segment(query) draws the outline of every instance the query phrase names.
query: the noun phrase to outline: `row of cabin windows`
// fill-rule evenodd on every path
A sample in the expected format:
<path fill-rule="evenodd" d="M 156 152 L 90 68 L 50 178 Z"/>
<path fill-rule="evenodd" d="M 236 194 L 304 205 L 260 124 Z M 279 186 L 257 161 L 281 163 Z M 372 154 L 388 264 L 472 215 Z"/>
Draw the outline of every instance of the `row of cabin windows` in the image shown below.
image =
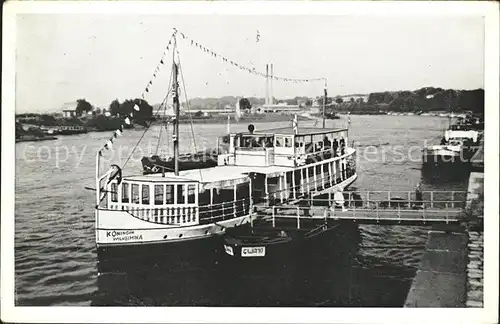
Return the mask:
<path fill-rule="evenodd" d="M 194 204 L 196 201 L 196 184 L 179 184 L 177 185 L 154 185 L 154 205 L 174 204 L 175 194 L 174 196 L 174 191 L 176 188 L 177 198 L 176 204 Z M 150 184 L 131 184 L 124 182 L 122 185 L 121 203 L 128 203 L 148 205 L 150 204 Z M 111 183 L 111 202 L 118 202 L 118 188 L 116 183 Z M 129 186 L 131 187 L 130 193 L 131 197 L 129 197 Z M 141 196 L 139 195 L 140 189 L 142 194 Z"/>
<path fill-rule="evenodd" d="M 344 137 L 340 137 L 338 142 L 336 136 L 333 134 L 327 134 L 300 136 L 296 136 L 295 146 L 293 142 L 293 137 L 276 135 L 274 140 L 272 136 L 254 136 L 256 135 L 243 136 L 236 138 L 235 143 L 237 147 L 247 148 L 270 147 L 286 147 L 284 148 L 301 147 L 316 144 L 317 151 L 326 147 L 330 147 L 332 144 L 331 140 L 338 143 L 342 146 L 343 141 L 345 143 Z"/>

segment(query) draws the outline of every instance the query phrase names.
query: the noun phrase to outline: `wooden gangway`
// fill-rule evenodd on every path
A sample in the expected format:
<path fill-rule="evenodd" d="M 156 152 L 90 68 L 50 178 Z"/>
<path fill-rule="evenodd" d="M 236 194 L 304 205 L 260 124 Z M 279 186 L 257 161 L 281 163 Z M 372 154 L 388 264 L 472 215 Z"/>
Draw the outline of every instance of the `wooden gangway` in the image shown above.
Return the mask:
<path fill-rule="evenodd" d="M 296 219 L 296 225 L 299 229 L 303 221 L 347 221 L 362 224 L 401 225 L 418 225 L 422 226 L 434 224 L 443 224 L 458 223 L 464 220 L 464 211 L 467 191 L 423 191 L 419 201 L 415 192 L 407 191 L 367 191 L 350 195 L 346 200 L 344 208 L 337 207 L 332 195 L 328 195 L 329 198 L 304 200 L 294 205 L 277 205 L 269 207 L 257 206 L 255 211 L 256 215 L 269 221 L 273 227 L 278 220 Z"/>

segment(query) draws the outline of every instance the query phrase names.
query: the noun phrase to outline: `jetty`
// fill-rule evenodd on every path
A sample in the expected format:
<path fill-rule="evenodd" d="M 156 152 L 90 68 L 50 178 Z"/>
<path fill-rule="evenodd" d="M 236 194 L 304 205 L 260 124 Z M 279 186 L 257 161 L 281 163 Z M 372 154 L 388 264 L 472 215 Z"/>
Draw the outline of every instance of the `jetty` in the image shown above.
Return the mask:
<path fill-rule="evenodd" d="M 468 191 L 424 191 L 418 201 L 414 191 L 368 191 L 355 194 L 349 193 L 345 200 L 344 208 L 336 208 L 334 199 L 331 194 L 322 199 L 313 198 L 301 204 L 277 205 L 269 207 L 255 207 L 255 214 L 260 221 L 258 226 L 279 227 L 285 225 L 299 228 L 309 226 L 313 222 L 329 224 L 333 222 L 342 223 L 417 226 L 429 226 L 428 238 L 425 251 L 403 307 L 483 307 L 483 202 L 483 191 L 484 173 L 473 172 L 470 176 Z"/>
<path fill-rule="evenodd" d="M 484 217 L 483 202 L 483 189 L 484 173 L 473 172 L 470 176 L 464 215 L 463 231 L 429 231 L 426 249 L 404 305 L 406 307 L 483 307 L 483 262 L 484 258 L 482 221 Z"/>
<path fill-rule="evenodd" d="M 308 206 L 300 206 L 300 204 L 288 205 L 277 205 L 270 207 L 262 207 L 256 206 L 256 217 L 269 220 L 274 225 L 278 219 L 288 219 L 293 218 L 297 220 L 297 226 L 300 227 L 300 223 L 304 221 L 318 220 L 344 222 L 354 222 L 360 224 L 401 225 L 418 225 L 423 226 L 433 224 L 458 224 L 465 219 L 464 210 L 466 203 L 466 191 L 424 191 L 421 201 L 416 199 L 414 191 L 366 191 L 354 196 L 349 195 L 343 209 L 334 207 L 335 202 L 331 193 L 327 197 L 322 199 L 316 198 L 302 201 Z"/>

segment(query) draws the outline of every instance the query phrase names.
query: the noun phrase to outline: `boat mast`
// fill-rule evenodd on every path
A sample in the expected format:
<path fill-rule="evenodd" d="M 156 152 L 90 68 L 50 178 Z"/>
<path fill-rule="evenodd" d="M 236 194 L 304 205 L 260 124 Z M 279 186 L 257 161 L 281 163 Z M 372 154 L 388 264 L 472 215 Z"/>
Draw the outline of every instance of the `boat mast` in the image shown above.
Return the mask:
<path fill-rule="evenodd" d="M 174 169 L 174 173 L 177 177 L 179 174 L 179 162 L 178 164 L 179 156 L 179 107 L 179 97 L 178 86 L 179 88 L 178 79 L 178 66 L 175 61 L 176 43 L 176 38 L 174 35 L 173 60 L 173 87 L 172 91 L 173 97 L 173 107 L 175 115 L 173 121 L 173 137 Z"/>
<path fill-rule="evenodd" d="M 323 128 L 325 128 L 325 112 L 326 108 L 327 92 L 327 84 L 325 79 L 324 93 L 323 104 L 323 112 L 322 116 L 323 120 Z"/>

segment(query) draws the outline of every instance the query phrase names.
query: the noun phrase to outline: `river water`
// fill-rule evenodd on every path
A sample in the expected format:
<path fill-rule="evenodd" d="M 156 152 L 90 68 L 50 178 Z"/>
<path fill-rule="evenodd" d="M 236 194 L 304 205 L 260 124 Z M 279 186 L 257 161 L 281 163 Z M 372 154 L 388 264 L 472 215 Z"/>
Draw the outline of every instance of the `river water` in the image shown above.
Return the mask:
<path fill-rule="evenodd" d="M 95 187 L 95 152 L 105 144 L 111 132 L 59 137 L 56 141 L 16 143 L 15 233 L 15 281 L 17 305 L 186 305 L 323 306 L 402 307 L 422 255 L 429 227 L 360 225 L 356 235 L 339 238 L 336 255 L 326 259 L 309 259 L 306 268 L 290 268 L 286 271 L 249 276 L 230 283 L 228 276 L 237 274 L 217 273 L 219 280 L 215 280 L 209 270 L 201 269 L 175 277 L 163 277 L 147 269 L 115 284 L 113 279 L 98 284 L 94 232 L 94 192 L 83 187 Z M 357 179 L 352 187 L 356 190 L 413 190 L 417 182 L 422 181 L 422 190 L 466 190 L 467 176 L 463 175 L 453 179 L 442 179 L 424 176 L 421 171 L 420 150 L 425 144 L 438 143 L 449 121 L 445 118 L 412 116 L 353 116 L 348 139 L 358 147 Z M 226 131 L 226 125 L 181 125 L 181 151 L 213 147 L 217 137 Z M 140 156 L 155 152 L 157 144 L 164 149 L 171 149 L 164 130 L 157 126 L 150 128 L 127 163 L 123 174 L 141 173 Z M 144 129 L 127 130 L 115 142 L 113 149 L 104 153 L 103 164 L 123 164 L 144 132 Z M 269 124 L 256 124 L 256 129 L 288 126 L 289 122 Z M 327 120 L 327 127 L 343 127 L 346 121 L 342 120 Z M 117 298 L 112 289 L 121 289 L 127 285 L 126 293 Z M 231 131 L 245 131 L 248 125 L 234 124 Z M 300 126 L 311 126 L 315 122 L 301 122 Z M 198 284 L 189 283 L 196 277 Z"/>

